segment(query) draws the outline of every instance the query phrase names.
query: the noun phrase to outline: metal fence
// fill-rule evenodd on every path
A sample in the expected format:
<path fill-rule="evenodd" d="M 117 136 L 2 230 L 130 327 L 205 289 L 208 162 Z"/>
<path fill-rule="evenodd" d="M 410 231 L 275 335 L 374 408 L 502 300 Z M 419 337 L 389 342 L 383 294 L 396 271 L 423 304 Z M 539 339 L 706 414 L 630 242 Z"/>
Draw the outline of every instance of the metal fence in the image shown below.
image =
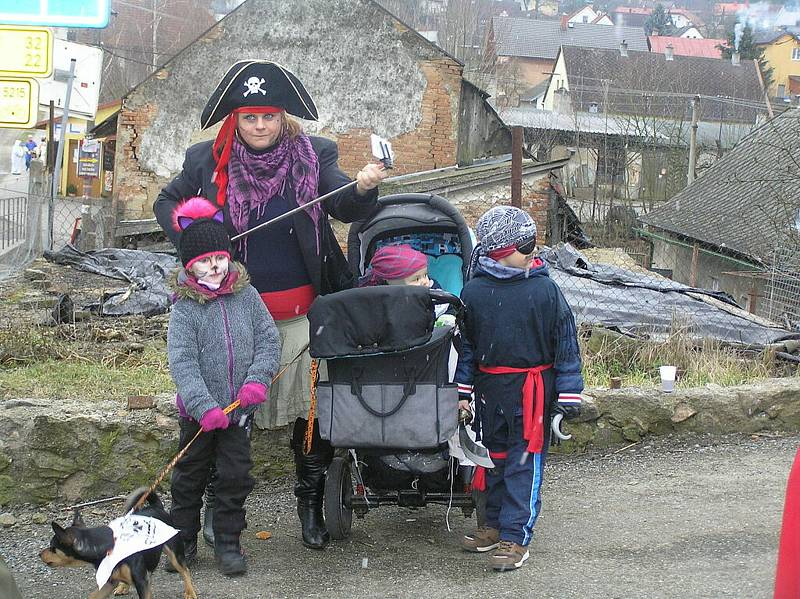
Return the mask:
<path fill-rule="evenodd" d="M 45 250 L 56 250 L 70 243 L 83 250 L 96 250 L 111 244 L 111 199 L 101 198 L 50 196 L 50 181 L 41 162 L 34 160 L 31 165 L 24 191 L 19 188 L 0 188 L 0 280 L 17 274 L 42 255 Z"/>
<path fill-rule="evenodd" d="M 28 212 L 27 203 L 27 196 L 15 196 L 17 197 L 0 198 L 0 252 L 6 251 L 19 244 L 24 242 L 25 237 Z"/>

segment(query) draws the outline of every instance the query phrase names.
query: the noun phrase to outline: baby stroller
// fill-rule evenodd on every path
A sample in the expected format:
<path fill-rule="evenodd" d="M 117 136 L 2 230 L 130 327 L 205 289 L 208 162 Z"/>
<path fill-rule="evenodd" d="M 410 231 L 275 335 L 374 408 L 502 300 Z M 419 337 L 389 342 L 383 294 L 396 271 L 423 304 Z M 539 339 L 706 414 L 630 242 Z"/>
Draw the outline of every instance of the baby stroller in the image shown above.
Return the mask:
<path fill-rule="evenodd" d="M 472 245 L 468 227 L 458 211 L 443 198 L 429 194 L 404 194 L 380 198 L 372 217 L 351 227 L 348 246 L 350 262 L 362 273 L 377 248 L 385 244 L 406 243 L 428 255 L 429 274 L 443 289 L 386 286 L 352 289 L 318 298 L 309 313 L 311 356 L 327 360 L 328 380 L 317 384 L 317 413 L 322 437 L 330 440 L 337 451 L 327 473 L 324 500 L 325 525 L 333 539 L 344 539 L 350 534 L 353 512 L 359 517 L 385 503 L 417 508 L 434 502 L 460 508 L 470 517 L 476 505 L 469 486 L 475 469 L 450 458 L 447 442 L 458 427 L 458 387 L 450 381 L 449 363 L 454 327 L 434 327 L 434 305 L 449 304 L 459 323 L 464 309 L 459 297 Z"/>

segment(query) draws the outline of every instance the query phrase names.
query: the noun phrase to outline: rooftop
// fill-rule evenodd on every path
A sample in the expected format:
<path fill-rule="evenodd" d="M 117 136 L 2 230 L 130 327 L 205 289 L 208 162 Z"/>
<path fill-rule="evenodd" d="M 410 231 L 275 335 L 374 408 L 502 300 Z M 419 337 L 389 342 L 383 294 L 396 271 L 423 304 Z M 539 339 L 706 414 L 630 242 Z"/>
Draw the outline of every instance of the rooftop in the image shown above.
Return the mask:
<path fill-rule="evenodd" d="M 667 45 L 672 44 L 674 56 L 689 56 L 709 58 L 722 58 L 722 53 L 718 46 L 726 44 L 726 40 L 720 39 L 696 39 L 667 36 L 648 36 L 651 52 L 664 53 Z"/>
<path fill-rule="evenodd" d="M 555 59 L 562 45 L 571 45 L 595 48 L 617 48 L 624 39 L 631 49 L 645 51 L 649 49 L 647 38 L 642 29 L 635 27 L 622 27 L 588 23 L 575 23 L 568 27 L 563 27 L 559 21 L 550 21 L 519 18 L 496 17 L 491 20 L 497 55 L 534 58 Z"/>

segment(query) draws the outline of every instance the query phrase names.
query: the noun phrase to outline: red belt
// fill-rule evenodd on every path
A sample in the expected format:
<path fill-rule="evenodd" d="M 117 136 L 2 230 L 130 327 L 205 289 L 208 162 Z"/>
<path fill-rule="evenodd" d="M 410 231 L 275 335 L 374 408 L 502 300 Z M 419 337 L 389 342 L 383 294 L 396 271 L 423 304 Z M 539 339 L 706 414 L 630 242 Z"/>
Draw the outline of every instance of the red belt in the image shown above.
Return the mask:
<path fill-rule="evenodd" d="M 482 466 L 477 466 L 471 483 L 471 488 L 475 490 L 482 491 L 486 491 L 486 468 Z M 508 452 L 493 452 L 489 451 L 489 457 L 493 460 L 507 459 Z"/>
<path fill-rule="evenodd" d="M 532 453 L 541 453 L 544 442 L 543 426 L 544 408 L 544 383 L 541 373 L 553 367 L 552 363 L 529 368 L 517 368 L 501 366 L 491 366 L 479 365 L 479 370 L 484 373 L 497 375 L 502 374 L 527 374 L 522 388 L 523 428 L 523 438 L 528 441 L 527 452 Z"/>
<path fill-rule="evenodd" d="M 260 293 L 261 298 L 274 320 L 278 321 L 283 320 L 291 319 L 307 313 L 316 296 L 313 286 L 310 284 L 281 291 Z"/>

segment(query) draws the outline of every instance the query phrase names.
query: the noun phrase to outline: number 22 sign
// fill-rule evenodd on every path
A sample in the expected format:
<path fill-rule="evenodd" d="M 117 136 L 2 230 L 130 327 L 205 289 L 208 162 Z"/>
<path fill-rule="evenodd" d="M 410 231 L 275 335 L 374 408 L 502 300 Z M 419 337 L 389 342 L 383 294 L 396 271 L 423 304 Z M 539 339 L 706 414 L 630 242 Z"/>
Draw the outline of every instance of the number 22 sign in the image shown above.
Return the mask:
<path fill-rule="evenodd" d="M 0 76 L 45 78 L 51 76 L 53 65 L 53 38 L 50 30 L 42 27 L 0 26 Z"/>

